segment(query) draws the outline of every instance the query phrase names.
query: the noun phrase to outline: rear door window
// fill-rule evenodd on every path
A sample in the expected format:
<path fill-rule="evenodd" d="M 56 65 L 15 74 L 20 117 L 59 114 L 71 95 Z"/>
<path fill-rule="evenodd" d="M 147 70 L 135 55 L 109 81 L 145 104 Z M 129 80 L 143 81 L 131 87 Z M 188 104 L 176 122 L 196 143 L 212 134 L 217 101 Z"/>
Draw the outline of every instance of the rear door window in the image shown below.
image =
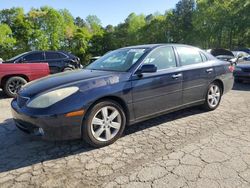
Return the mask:
<path fill-rule="evenodd" d="M 190 47 L 176 47 L 177 53 L 178 53 L 180 62 L 182 66 L 190 65 L 195 64 L 197 64 L 203 62 L 202 58 L 198 50 L 195 49 Z"/>
<path fill-rule="evenodd" d="M 23 60 L 26 61 L 37 61 L 42 60 L 40 61 L 44 60 L 44 57 L 42 52 L 34 52 L 36 53 L 29 54 L 23 57 Z"/>

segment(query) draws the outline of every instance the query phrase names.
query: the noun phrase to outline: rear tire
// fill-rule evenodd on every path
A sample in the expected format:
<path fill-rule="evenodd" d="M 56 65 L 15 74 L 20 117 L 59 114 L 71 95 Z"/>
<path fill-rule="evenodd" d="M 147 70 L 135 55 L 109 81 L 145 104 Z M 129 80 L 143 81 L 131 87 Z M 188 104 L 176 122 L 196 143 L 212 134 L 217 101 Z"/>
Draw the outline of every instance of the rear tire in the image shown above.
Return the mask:
<path fill-rule="evenodd" d="M 126 117 L 122 107 L 116 102 L 111 100 L 106 100 L 98 103 L 94 106 L 87 112 L 85 120 L 83 121 L 82 130 L 83 140 L 90 144 L 91 146 L 99 148 L 99 147 L 103 147 L 111 144 L 115 142 L 122 134 L 124 130 L 126 123 Z"/>
<path fill-rule="evenodd" d="M 17 76 L 12 77 L 8 78 L 4 85 L 3 89 L 5 93 L 8 97 L 16 97 L 17 93 L 21 88 L 21 87 L 27 83 L 27 82 L 24 78 Z"/>
<path fill-rule="evenodd" d="M 210 84 L 208 88 L 205 100 L 205 103 L 202 105 L 203 109 L 208 110 L 206 111 L 211 111 L 216 109 L 219 105 L 221 100 L 222 94 L 222 90 L 221 86 L 218 82 L 214 82 Z"/>

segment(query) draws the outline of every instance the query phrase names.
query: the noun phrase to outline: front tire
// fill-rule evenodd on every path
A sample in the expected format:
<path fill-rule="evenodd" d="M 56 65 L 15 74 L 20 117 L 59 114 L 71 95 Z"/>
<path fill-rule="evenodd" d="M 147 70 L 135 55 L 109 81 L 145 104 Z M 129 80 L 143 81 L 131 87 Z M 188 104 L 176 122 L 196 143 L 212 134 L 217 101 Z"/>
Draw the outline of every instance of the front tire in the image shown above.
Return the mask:
<path fill-rule="evenodd" d="M 122 134 L 124 130 L 126 123 L 126 117 L 122 107 L 116 102 L 111 100 L 106 100 L 98 103 L 89 110 L 83 123 L 82 127 L 83 139 L 92 146 L 95 147 L 103 147 L 111 144 L 115 142 Z"/>
<path fill-rule="evenodd" d="M 222 89 L 220 84 L 216 82 L 214 82 L 210 84 L 207 91 L 205 102 L 203 105 L 203 108 L 206 110 L 210 111 L 214 110 L 219 106 L 221 99 L 222 93 Z"/>
<path fill-rule="evenodd" d="M 26 84 L 27 82 L 24 78 L 17 76 L 12 77 L 8 78 L 4 85 L 4 90 L 5 94 L 9 97 L 15 97 L 22 86 Z"/>

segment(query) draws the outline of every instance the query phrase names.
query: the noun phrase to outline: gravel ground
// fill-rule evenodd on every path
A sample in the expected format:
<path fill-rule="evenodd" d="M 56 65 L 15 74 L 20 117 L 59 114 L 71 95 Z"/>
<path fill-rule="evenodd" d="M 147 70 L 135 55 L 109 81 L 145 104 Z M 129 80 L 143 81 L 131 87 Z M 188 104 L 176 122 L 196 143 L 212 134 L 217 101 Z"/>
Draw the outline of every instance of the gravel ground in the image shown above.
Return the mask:
<path fill-rule="evenodd" d="M 250 187 L 250 84 L 237 84 L 232 91 L 224 96 L 220 107 L 212 112 L 205 112 L 197 108 L 191 108 L 166 115 L 129 127 L 122 138 L 112 145 L 101 149 L 91 149 L 80 141 L 48 142 L 22 133 L 14 126 L 10 111 L 10 99 L 6 99 L 0 91 L 0 187 L 100 187 L 199 187 L 204 188 L 209 187 Z"/>

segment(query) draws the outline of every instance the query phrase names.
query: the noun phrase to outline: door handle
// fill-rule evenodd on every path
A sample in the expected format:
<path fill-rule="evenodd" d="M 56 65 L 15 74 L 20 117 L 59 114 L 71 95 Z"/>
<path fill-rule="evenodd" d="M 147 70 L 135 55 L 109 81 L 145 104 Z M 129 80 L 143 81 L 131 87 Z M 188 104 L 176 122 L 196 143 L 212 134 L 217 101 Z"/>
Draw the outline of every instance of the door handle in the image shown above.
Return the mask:
<path fill-rule="evenodd" d="M 209 68 L 211 69 L 207 69 L 206 72 L 209 73 L 213 72 L 213 68 Z"/>
<path fill-rule="evenodd" d="M 177 74 L 172 75 L 173 80 L 174 79 L 177 79 L 183 76 L 182 75 L 181 73 Z"/>

